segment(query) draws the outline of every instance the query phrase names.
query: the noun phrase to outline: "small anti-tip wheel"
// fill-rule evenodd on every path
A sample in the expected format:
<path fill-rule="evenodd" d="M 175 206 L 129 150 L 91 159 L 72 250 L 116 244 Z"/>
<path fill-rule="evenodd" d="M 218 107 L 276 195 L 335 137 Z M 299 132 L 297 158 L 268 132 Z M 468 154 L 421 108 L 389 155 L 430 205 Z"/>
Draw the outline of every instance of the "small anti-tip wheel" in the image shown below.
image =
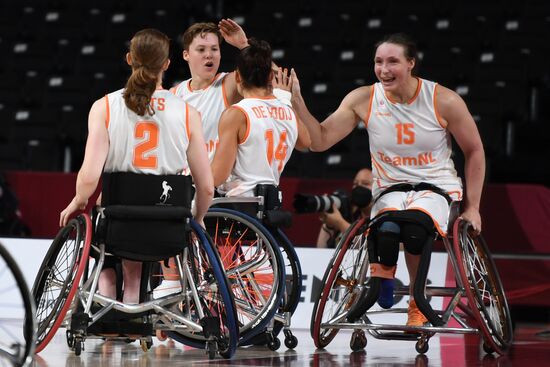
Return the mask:
<path fill-rule="evenodd" d="M 68 330 L 66 330 L 66 338 L 67 344 L 70 349 L 73 349 L 74 343 L 74 335 Z"/>
<path fill-rule="evenodd" d="M 76 356 L 80 356 L 83 348 L 83 342 L 79 340 L 75 340 L 74 343 L 74 351 Z"/>
<path fill-rule="evenodd" d="M 483 342 L 482 347 L 486 354 L 492 355 L 495 351 L 490 345 L 485 342 Z"/>
<path fill-rule="evenodd" d="M 273 337 L 267 344 L 268 348 L 272 351 L 275 351 L 279 349 L 281 345 L 281 343 L 279 339 L 275 337 Z M 285 342 L 286 344 L 286 339 Z"/>
<path fill-rule="evenodd" d="M 209 359 L 212 360 L 215 358 L 217 351 L 217 346 L 216 342 L 212 341 L 207 341 L 206 345 L 206 349 Z"/>
<path fill-rule="evenodd" d="M 422 339 L 421 339 L 419 340 L 418 340 L 415 346 L 416 351 L 420 354 L 425 354 L 428 350 L 429 349 L 429 345 L 427 341 Z"/>
<path fill-rule="evenodd" d="M 285 337 L 285 341 L 284 339 L 285 346 L 289 349 L 294 349 L 298 344 L 298 340 L 296 336 L 292 335 Z"/>
<path fill-rule="evenodd" d="M 297 337 L 295 337 L 289 329 L 285 329 L 283 330 L 285 337 L 285 341 L 284 339 L 285 346 L 289 349 L 293 349 L 298 345 L 298 341 Z"/>
<path fill-rule="evenodd" d="M 365 349 L 365 348 L 367 344 L 367 339 L 365 333 L 361 330 L 357 330 L 353 332 L 350 342 L 350 348 L 355 352 Z"/>

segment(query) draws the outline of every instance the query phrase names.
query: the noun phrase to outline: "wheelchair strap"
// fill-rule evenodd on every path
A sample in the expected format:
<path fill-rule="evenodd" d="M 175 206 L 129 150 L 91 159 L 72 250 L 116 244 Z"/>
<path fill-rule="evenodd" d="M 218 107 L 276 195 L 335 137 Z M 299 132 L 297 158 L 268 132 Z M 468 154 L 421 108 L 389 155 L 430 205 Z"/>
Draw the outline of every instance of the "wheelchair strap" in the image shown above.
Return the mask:
<path fill-rule="evenodd" d="M 404 183 L 393 185 L 387 188 L 379 195 L 375 201 L 384 195 L 389 193 L 398 191 L 399 192 L 420 191 L 424 191 L 426 190 L 431 191 L 444 197 L 447 201 L 449 206 L 453 200 L 446 191 L 432 184 L 424 182 L 414 184 Z"/>
<path fill-rule="evenodd" d="M 194 193 L 191 176 L 177 175 L 163 175 L 143 174 L 128 172 L 103 172 L 102 193 L 102 206 L 122 205 L 149 206 L 178 206 L 191 208 L 191 203 Z"/>
<path fill-rule="evenodd" d="M 434 239 L 430 237 L 428 237 L 424 245 L 423 250 L 421 255 L 414 286 L 413 291 L 414 298 L 419 309 L 433 326 L 440 327 L 444 326 L 443 318 L 435 312 L 427 299 L 425 291 L 428 273 L 431 260 L 431 256 Z"/>

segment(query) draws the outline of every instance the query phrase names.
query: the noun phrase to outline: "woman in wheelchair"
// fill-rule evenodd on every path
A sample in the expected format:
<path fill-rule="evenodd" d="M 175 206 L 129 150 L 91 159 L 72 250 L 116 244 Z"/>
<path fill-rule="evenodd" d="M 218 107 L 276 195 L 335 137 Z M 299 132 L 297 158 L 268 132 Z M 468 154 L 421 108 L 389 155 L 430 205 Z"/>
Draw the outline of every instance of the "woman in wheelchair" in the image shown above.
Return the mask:
<path fill-rule="evenodd" d="M 196 190 L 194 213 L 195 220 L 201 224 L 213 196 L 213 182 L 203 136 L 200 116 L 196 110 L 162 87 L 162 78 L 169 65 L 169 38 L 158 30 L 145 29 L 136 33 L 132 38 L 126 60 L 133 70 L 124 89 L 109 94 L 95 102 L 90 110 L 88 126 L 89 130 L 83 163 L 77 177 L 76 194 L 70 203 L 60 214 L 59 226 L 65 226 L 74 213 L 87 207 L 89 199 L 95 191 L 102 173 L 127 172 L 151 175 L 185 175 L 192 174 Z M 123 302 L 130 304 L 138 303 L 141 271 L 141 262 L 123 259 L 122 264 L 124 285 Z M 115 272 L 111 269 L 104 269 L 100 276 L 99 293 L 115 299 Z M 163 195 L 167 188 L 159 186 L 160 192 L 154 194 L 160 204 L 167 200 Z M 141 188 L 134 188 L 140 193 Z"/>
<path fill-rule="evenodd" d="M 298 116 L 305 124 L 311 136 L 311 149 L 317 151 L 327 150 L 351 132 L 363 120 L 368 132 L 374 177 L 373 194 L 375 200 L 371 212 L 374 222 L 369 237 L 369 256 L 373 286 L 385 279 L 393 279 L 400 242 L 404 244 L 407 267 L 409 271 L 411 300 L 409 306 L 407 325 L 421 326 L 427 321 L 412 297 L 422 250 L 426 242 L 434 237 L 435 231 L 442 236 L 446 236 L 451 200 L 462 200 L 462 183 L 456 172 L 452 159 L 451 136 L 455 139 L 465 156 L 465 179 L 468 190 L 464 200 L 462 218 L 470 223 L 478 234 L 481 230 L 479 207 L 485 171 L 484 151 L 476 125 L 463 100 L 457 93 L 433 82 L 419 78 L 413 74 L 417 60 L 416 45 L 404 34 L 392 34 L 375 45 L 374 70 L 378 83 L 355 89 L 344 98 L 337 110 L 320 124 L 309 112 L 300 93 L 300 87 L 296 74 L 292 70 L 292 102 Z M 348 314 L 348 321 L 358 319 L 376 300 L 379 287 L 374 286 L 369 297 L 362 295 Z"/>
<path fill-rule="evenodd" d="M 250 39 L 249 46 L 241 50 L 237 58 L 237 69 L 235 75 L 239 92 L 245 99 L 225 110 L 220 119 L 219 128 L 219 144 L 212 163 L 214 182 L 219 191 L 227 196 L 254 196 L 254 189 L 259 183 L 278 186 L 281 173 L 294 148 L 307 150 L 310 142 L 308 132 L 296 116 L 291 107 L 276 98 L 273 94 L 271 80 L 274 79 L 274 87 L 289 89 L 289 77 L 286 70 L 279 69 L 275 76 L 272 70 L 271 48 L 267 42 Z"/>

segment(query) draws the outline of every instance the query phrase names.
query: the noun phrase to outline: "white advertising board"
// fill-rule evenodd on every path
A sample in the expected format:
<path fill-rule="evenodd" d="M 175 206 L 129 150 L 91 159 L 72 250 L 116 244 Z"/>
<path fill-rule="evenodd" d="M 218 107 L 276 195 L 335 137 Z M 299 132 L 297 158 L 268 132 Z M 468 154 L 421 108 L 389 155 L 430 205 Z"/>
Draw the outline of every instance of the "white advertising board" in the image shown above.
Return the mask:
<path fill-rule="evenodd" d="M 332 256 L 333 249 L 303 248 L 295 248 L 301 263 L 303 275 L 303 286 L 300 303 L 292 319 L 292 328 L 309 328 L 314 299 L 316 293 L 322 285 L 321 282 L 326 268 Z M 16 261 L 24 274 L 30 289 L 42 261 L 52 240 L 0 238 L 0 242 L 5 246 Z M 433 253 L 427 283 L 436 286 L 444 286 L 446 273 L 448 255 L 444 253 Z M 396 276 L 397 284 L 408 284 L 408 273 L 402 252 L 399 258 Z M 376 318 L 375 323 L 405 323 L 405 315 L 393 314 Z M 408 297 L 401 297 L 394 307 L 407 307 Z M 431 302 L 433 309 L 441 308 L 442 298 L 434 298 Z"/>

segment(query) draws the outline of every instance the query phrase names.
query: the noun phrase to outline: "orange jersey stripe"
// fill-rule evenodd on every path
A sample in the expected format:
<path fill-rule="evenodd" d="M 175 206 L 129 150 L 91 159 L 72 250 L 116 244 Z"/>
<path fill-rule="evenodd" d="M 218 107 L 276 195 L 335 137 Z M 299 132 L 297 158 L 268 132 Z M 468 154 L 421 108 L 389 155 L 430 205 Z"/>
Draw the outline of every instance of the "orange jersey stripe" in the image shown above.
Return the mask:
<path fill-rule="evenodd" d="M 386 179 L 390 181 L 397 182 L 399 181 L 395 179 L 390 176 L 389 175 L 379 162 L 377 162 L 375 158 L 371 155 L 371 160 L 373 165 L 379 173 L 379 176 L 385 176 L 385 180 Z"/>
<path fill-rule="evenodd" d="M 368 126 L 368 120 L 369 120 L 372 109 L 372 104 L 374 97 L 374 90 L 375 92 L 374 83 L 371 87 L 371 92 L 369 100 L 369 105 L 367 113 L 365 118 L 364 121 L 365 128 L 369 127 Z"/>
<path fill-rule="evenodd" d="M 438 110 L 437 97 L 437 93 L 439 85 L 440 84 L 435 84 L 434 91 L 433 101 L 436 118 L 438 122 L 442 128 L 446 128 L 448 126 L 447 125 L 441 117 Z"/>
<path fill-rule="evenodd" d="M 242 140 L 237 143 L 239 144 L 243 144 L 247 139 L 249 135 L 250 131 L 250 120 L 248 114 L 242 107 L 235 105 L 231 107 L 233 107 L 241 111 L 244 115 L 246 119 L 246 122 L 247 126 L 245 135 Z"/>
<path fill-rule="evenodd" d="M 106 107 L 106 116 L 105 125 L 108 130 L 110 119 L 110 109 L 109 104 L 108 95 L 105 95 Z"/>
<path fill-rule="evenodd" d="M 185 123 L 186 127 L 187 137 L 190 142 L 191 139 L 191 133 L 189 121 L 189 106 L 186 102 L 185 104 L 185 108 L 186 112 Z"/>

